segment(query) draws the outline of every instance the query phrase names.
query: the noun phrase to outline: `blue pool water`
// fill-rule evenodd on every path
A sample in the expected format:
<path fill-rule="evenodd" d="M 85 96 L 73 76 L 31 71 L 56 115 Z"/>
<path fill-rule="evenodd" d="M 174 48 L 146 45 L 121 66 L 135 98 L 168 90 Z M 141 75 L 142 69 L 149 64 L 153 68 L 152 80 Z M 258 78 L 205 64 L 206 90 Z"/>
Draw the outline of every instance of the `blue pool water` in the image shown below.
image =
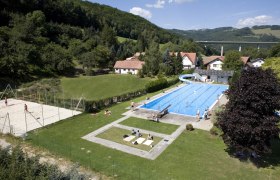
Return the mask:
<path fill-rule="evenodd" d="M 195 116 L 198 109 L 200 110 L 200 115 L 202 115 L 205 109 L 211 107 L 218 98 L 224 91 L 228 89 L 228 85 L 217 85 L 209 84 L 195 83 L 191 83 L 193 84 L 188 84 L 167 94 L 156 99 L 140 107 L 141 108 L 160 111 L 166 107 L 170 104 L 171 106 L 167 109 L 171 113 L 181 114 L 184 115 Z"/>

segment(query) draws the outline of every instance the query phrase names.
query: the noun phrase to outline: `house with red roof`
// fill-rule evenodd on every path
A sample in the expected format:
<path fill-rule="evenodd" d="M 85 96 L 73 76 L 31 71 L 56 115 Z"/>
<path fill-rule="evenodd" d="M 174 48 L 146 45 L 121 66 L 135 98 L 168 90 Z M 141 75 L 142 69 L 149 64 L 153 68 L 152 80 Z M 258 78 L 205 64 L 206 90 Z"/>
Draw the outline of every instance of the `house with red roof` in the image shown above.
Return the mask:
<path fill-rule="evenodd" d="M 115 65 L 114 66 L 115 73 L 120 74 L 137 74 L 140 69 L 142 69 L 143 64 L 145 63 L 144 61 L 140 61 L 137 57 L 133 56 L 134 57 L 127 58 L 126 60 L 122 60 L 116 61 Z"/>
<path fill-rule="evenodd" d="M 197 58 L 196 53 L 193 53 L 181 52 L 181 56 L 183 60 L 182 61 L 183 65 L 183 69 L 188 69 L 195 68 L 196 62 L 197 62 Z"/>
<path fill-rule="evenodd" d="M 224 56 L 209 56 L 207 57 L 203 57 L 203 63 L 206 67 L 207 65 L 207 70 L 222 70 L 222 66 L 224 62 L 225 58 Z M 242 61 L 244 65 L 248 63 L 250 61 L 250 57 L 241 57 L 241 61 Z"/>
<path fill-rule="evenodd" d="M 196 53 L 180 52 L 182 59 L 183 69 L 188 69 L 195 68 L 197 62 L 197 58 Z M 175 53 L 171 52 L 170 54 L 171 56 L 175 54 L 176 57 L 177 55 L 177 53 Z"/>

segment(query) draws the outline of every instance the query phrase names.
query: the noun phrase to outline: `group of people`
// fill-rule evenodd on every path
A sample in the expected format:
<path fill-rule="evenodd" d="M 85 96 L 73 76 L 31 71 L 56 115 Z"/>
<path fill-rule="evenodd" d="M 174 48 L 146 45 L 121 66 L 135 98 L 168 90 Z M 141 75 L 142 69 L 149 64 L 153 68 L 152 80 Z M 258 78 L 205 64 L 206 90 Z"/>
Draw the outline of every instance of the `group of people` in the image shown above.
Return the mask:
<path fill-rule="evenodd" d="M 203 115 L 204 120 L 207 120 L 210 114 L 209 109 L 208 107 L 207 107 L 204 112 Z M 196 115 L 197 119 L 200 120 L 200 111 L 198 108 Z"/>
<path fill-rule="evenodd" d="M 28 109 L 28 108 L 27 104 L 24 104 L 24 110 L 25 112 L 29 112 Z M 4 102 L 5 102 L 5 106 L 8 106 L 8 100 L 6 96 Z"/>
<path fill-rule="evenodd" d="M 142 137 L 142 135 L 138 129 L 137 131 L 133 129 L 132 130 L 131 134 L 134 135 L 136 135 L 138 137 Z"/>

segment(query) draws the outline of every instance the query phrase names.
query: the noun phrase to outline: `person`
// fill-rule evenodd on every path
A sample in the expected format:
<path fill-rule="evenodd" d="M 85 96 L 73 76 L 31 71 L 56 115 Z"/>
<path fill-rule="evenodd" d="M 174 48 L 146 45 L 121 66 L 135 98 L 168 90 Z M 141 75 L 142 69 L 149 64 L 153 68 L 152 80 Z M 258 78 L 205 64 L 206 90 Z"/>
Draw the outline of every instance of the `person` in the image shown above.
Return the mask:
<path fill-rule="evenodd" d="M 136 132 L 133 128 L 131 134 L 134 135 L 136 134 Z"/>
<path fill-rule="evenodd" d="M 200 110 L 198 109 L 196 114 L 198 121 L 200 118 Z"/>
<path fill-rule="evenodd" d="M 106 115 L 111 115 L 111 110 L 110 112 L 107 108 L 104 113 Z"/>
<path fill-rule="evenodd" d="M 152 137 L 149 133 L 147 139 L 149 140 L 153 140 L 153 135 Z"/>
<path fill-rule="evenodd" d="M 28 108 L 27 104 L 24 104 L 24 110 L 25 112 L 29 112 L 28 109 Z"/>
<path fill-rule="evenodd" d="M 152 119 L 155 120 L 156 116 L 157 115 L 153 113 L 152 115 Z"/>
<path fill-rule="evenodd" d="M 157 115 L 155 120 L 157 121 L 155 122 L 159 122 L 159 117 Z"/>
<path fill-rule="evenodd" d="M 131 109 L 133 112 L 134 108 L 134 102 L 131 102 Z"/>
<path fill-rule="evenodd" d="M 207 120 L 208 112 L 207 108 L 206 110 L 205 108 L 204 115 L 204 119 Z"/>
<path fill-rule="evenodd" d="M 137 130 L 136 135 L 137 137 L 141 137 L 142 135 L 139 130 Z"/>
<path fill-rule="evenodd" d="M 5 96 L 5 105 L 8 106 L 7 96 L 6 98 Z"/>

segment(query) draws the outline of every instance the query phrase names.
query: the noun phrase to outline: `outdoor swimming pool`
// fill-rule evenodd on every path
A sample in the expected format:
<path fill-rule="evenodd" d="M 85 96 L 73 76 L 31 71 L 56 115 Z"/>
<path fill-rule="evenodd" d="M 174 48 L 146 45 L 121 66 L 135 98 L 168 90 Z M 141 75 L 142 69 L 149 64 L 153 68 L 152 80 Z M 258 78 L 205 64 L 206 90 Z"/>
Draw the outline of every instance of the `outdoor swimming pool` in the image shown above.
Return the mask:
<path fill-rule="evenodd" d="M 141 108 L 160 111 L 169 105 L 172 105 L 168 109 L 169 112 L 179 114 L 191 116 L 195 116 L 198 109 L 200 110 L 200 115 L 201 117 L 205 109 L 211 107 L 218 98 L 224 91 L 228 89 L 227 85 L 206 84 L 198 83 L 191 83 L 184 86 L 171 92 L 152 101 L 139 107 Z"/>

